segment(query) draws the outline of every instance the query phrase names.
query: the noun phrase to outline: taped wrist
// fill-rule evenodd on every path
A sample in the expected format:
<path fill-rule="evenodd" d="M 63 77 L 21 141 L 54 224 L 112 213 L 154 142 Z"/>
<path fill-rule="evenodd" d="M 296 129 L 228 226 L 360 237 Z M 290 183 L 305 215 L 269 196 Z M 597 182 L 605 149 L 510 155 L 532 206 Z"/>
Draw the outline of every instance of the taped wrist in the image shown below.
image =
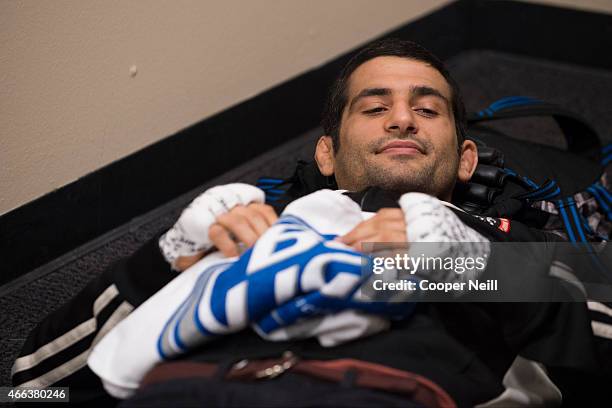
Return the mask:
<path fill-rule="evenodd" d="M 488 260 L 490 253 L 490 241 L 473 229 L 465 224 L 448 208 L 437 198 L 421 193 L 406 193 L 400 198 L 399 203 L 405 217 L 407 238 L 410 243 L 409 255 L 414 257 L 425 256 L 445 259 L 449 257 L 456 260 L 460 258 L 481 258 Z M 467 268 L 460 273 L 456 270 L 432 269 L 423 268 L 417 271 L 416 275 L 439 282 L 466 282 L 477 277 L 483 272 L 485 268 Z M 428 243 L 417 245 L 413 243 Z"/>
<path fill-rule="evenodd" d="M 242 183 L 233 183 L 225 185 L 213 187 L 207 190 L 190 203 L 183 211 L 177 222 L 164 234 L 159 238 L 159 246 L 162 253 L 167 262 L 174 266 L 174 262 L 181 256 L 192 256 L 209 249 L 213 246 L 209 236 L 209 230 L 219 216 L 228 212 L 237 205 L 247 205 L 251 203 L 265 203 L 265 193 L 257 187 Z"/>

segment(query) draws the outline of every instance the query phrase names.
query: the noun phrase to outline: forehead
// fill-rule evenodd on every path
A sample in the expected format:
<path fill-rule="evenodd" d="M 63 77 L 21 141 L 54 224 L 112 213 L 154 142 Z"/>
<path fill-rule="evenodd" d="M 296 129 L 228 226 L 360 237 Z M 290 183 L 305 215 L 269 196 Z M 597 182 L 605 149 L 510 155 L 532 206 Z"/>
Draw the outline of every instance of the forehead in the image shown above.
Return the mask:
<path fill-rule="evenodd" d="M 382 56 L 367 61 L 361 65 L 350 75 L 348 85 L 348 94 L 349 100 L 363 89 L 370 88 L 386 88 L 390 89 L 394 92 L 408 92 L 413 86 L 429 86 L 440 91 L 449 101 L 451 98 L 451 93 L 450 86 L 442 75 L 434 68 L 424 62 L 400 57 L 390 56 Z"/>

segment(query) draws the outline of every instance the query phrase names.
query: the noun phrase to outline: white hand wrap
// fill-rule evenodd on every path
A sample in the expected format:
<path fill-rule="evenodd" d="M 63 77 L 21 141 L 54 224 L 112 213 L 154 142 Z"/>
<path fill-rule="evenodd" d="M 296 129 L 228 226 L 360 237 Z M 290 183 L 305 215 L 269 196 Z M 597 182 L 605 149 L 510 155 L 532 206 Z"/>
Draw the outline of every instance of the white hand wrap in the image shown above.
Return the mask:
<path fill-rule="evenodd" d="M 228 212 L 237 205 L 247 205 L 251 203 L 265 203 L 265 193 L 258 188 L 251 185 L 240 183 L 233 183 L 208 189 L 194 200 L 183 212 L 173 227 L 160 237 L 159 245 L 165 259 L 172 265 L 180 256 L 191 256 L 211 248 L 212 243 L 209 237 L 209 229 L 215 222 L 217 217 Z"/>
<path fill-rule="evenodd" d="M 421 193 L 406 193 L 400 198 L 399 203 L 404 213 L 406 225 L 407 239 L 410 244 L 409 255 L 413 257 L 423 256 L 459 259 L 476 258 L 481 257 L 487 260 L 490 253 L 490 242 L 479 233 L 465 224 L 447 207 L 437 198 Z M 468 268 L 462 273 L 437 269 L 426 269 L 422 268 L 415 273 L 419 276 L 438 282 L 466 282 L 477 277 L 485 269 Z M 414 245 L 414 243 L 429 243 L 421 245 Z"/>

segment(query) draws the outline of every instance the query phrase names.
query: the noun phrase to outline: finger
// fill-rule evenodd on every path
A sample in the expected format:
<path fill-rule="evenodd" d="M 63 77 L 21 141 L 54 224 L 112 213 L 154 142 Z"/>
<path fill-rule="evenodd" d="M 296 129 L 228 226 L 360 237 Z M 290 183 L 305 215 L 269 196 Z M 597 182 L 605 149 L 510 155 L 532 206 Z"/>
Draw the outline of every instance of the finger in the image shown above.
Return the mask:
<path fill-rule="evenodd" d="M 367 236 L 371 235 L 378 231 L 392 230 L 397 231 L 404 231 L 406 227 L 403 216 L 398 218 L 397 214 L 387 213 L 389 214 L 377 215 L 366 221 L 364 221 L 359 224 L 352 230 L 339 239 L 342 243 L 351 244 L 358 240 L 362 240 Z"/>
<path fill-rule="evenodd" d="M 375 226 L 376 220 L 372 219 L 365 221 L 360 223 L 345 235 L 337 238 L 340 242 L 350 245 L 355 242 L 361 240 L 367 236 L 374 234 L 375 230 Z"/>
<path fill-rule="evenodd" d="M 244 216 L 240 215 L 232 210 L 232 212 L 222 215 L 217 218 L 217 223 L 224 227 L 232 234 L 236 237 L 238 241 L 244 243 L 249 247 L 253 245 L 257 239 L 257 235 L 248 221 Z"/>
<path fill-rule="evenodd" d="M 401 209 L 389 208 L 383 208 L 378 211 L 376 215 L 367 220 L 360 223 L 352 230 L 339 239 L 342 242 L 347 243 L 351 243 L 358 239 L 362 239 L 364 235 L 371 234 L 373 230 L 386 228 L 401 229 L 405 229 L 405 223 L 404 214 Z"/>
<path fill-rule="evenodd" d="M 209 229 L 209 237 L 213 244 L 227 257 L 238 256 L 239 253 L 237 245 L 231 238 L 228 230 L 219 224 L 215 223 Z"/>
<path fill-rule="evenodd" d="M 193 265 L 197 262 L 204 256 L 205 252 L 201 251 L 194 255 L 188 256 L 180 256 L 176 259 L 172 265 L 175 270 L 181 272 Z"/>
<path fill-rule="evenodd" d="M 349 244 L 350 247 L 358 251 L 363 252 L 363 243 L 379 243 L 406 242 L 406 235 L 405 231 L 386 231 L 382 232 L 378 232 L 364 237 Z"/>
<path fill-rule="evenodd" d="M 252 213 L 247 219 L 251 226 L 259 237 L 269 229 L 270 225 L 265 217 L 260 213 L 254 210 L 251 210 Z"/>
<path fill-rule="evenodd" d="M 258 211 L 251 207 L 241 207 L 236 208 L 232 210 L 232 214 L 238 215 L 244 218 L 248 223 L 251 229 L 255 234 L 256 238 L 262 235 L 269 227 L 267 221 Z"/>
<path fill-rule="evenodd" d="M 406 226 L 405 222 L 402 218 L 401 220 L 382 220 L 377 223 L 376 229 L 380 231 L 391 231 L 404 232 L 405 234 Z"/>
<path fill-rule="evenodd" d="M 381 218 L 375 219 L 374 218 L 361 223 L 346 235 L 340 238 L 340 241 L 350 246 L 360 242 L 406 242 L 406 228 L 404 220 L 385 219 Z"/>
<path fill-rule="evenodd" d="M 404 214 L 402 210 L 397 208 L 383 208 L 379 210 L 378 209 L 377 215 L 376 213 L 375 217 L 387 219 L 404 219 Z"/>
<path fill-rule="evenodd" d="M 276 212 L 272 206 L 266 204 L 254 203 L 249 205 L 250 208 L 251 206 L 261 214 L 266 220 L 269 226 L 273 224 L 278 220 L 278 216 Z"/>

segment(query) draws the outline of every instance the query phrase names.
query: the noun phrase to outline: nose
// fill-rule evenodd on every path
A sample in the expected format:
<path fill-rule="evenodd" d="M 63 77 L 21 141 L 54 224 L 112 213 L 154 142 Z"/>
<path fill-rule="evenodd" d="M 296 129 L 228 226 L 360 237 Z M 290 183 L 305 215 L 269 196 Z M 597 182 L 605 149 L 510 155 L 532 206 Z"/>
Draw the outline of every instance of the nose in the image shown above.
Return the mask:
<path fill-rule="evenodd" d="M 414 113 L 407 104 L 395 104 L 388 114 L 384 125 L 386 132 L 402 134 L 414 134 L 418 132 L 418 127 L 415 115 Z"/>

